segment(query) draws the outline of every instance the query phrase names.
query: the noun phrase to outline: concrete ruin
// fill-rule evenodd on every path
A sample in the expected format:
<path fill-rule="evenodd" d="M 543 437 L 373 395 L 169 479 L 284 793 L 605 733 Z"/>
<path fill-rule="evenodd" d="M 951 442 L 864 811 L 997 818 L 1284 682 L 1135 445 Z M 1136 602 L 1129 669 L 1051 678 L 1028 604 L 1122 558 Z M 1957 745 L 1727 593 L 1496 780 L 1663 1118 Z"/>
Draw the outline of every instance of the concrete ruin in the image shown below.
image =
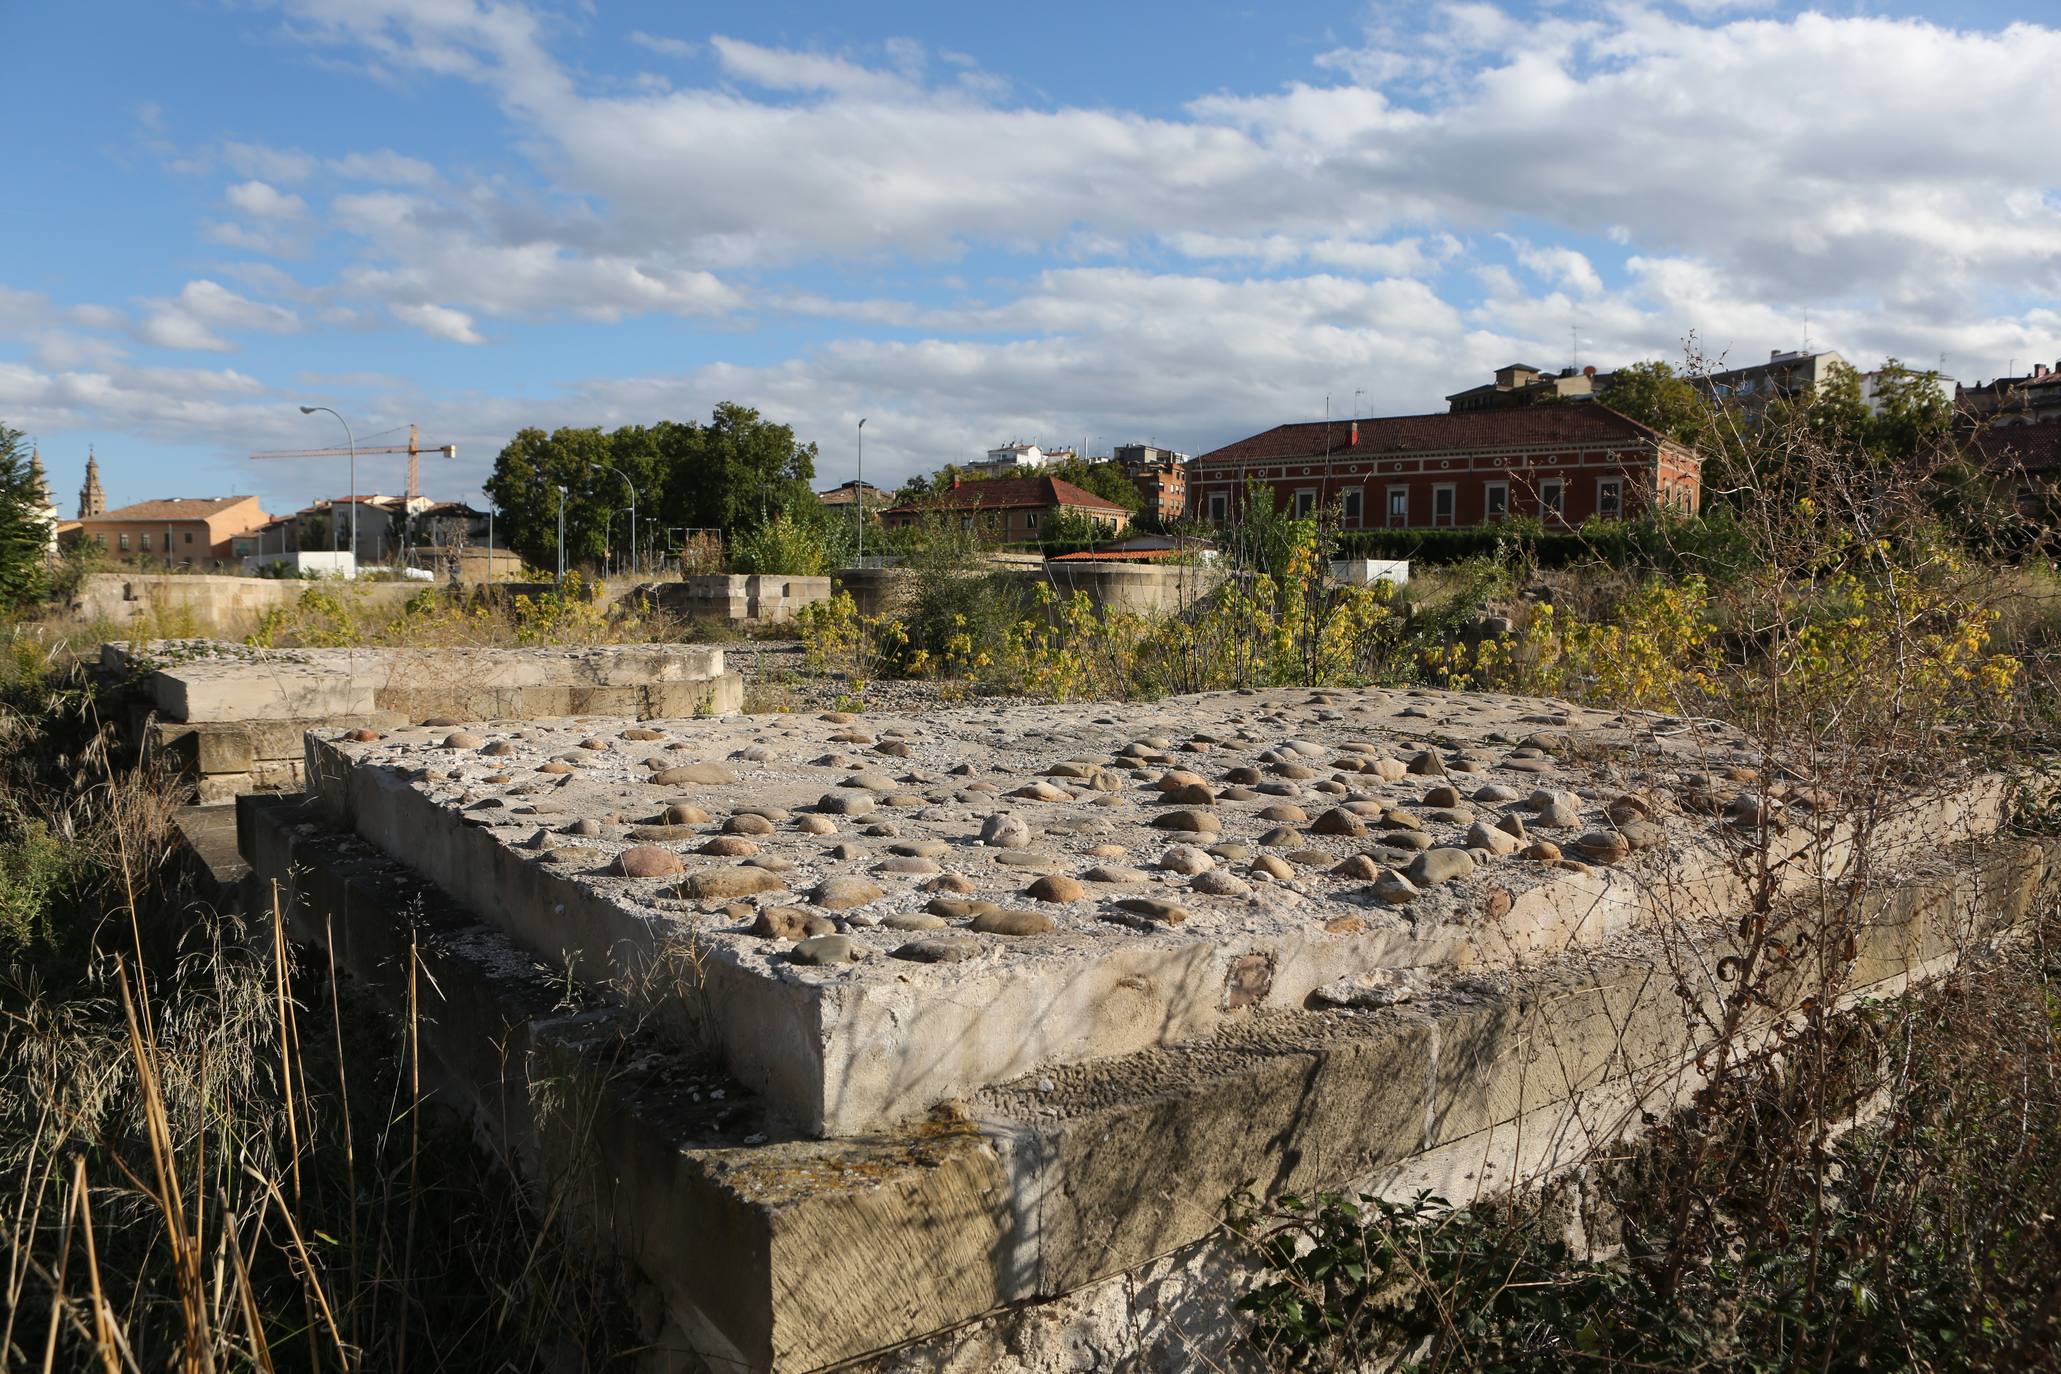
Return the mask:
<path fill-rule="evenodd" d="M 721 648 L 673 645 L 623 645 L 538 649 L 263 649 L 208 639 L 103 644 L 101 669 L 116 678 L 140 681 L 134 724 L 192 780 L 199 803 L 216 803 L 251 790 L 299 789 L 309 729 L 389 729 L 433 720 L 549 718 L 597 711 L 634 719 L 722 714 L 739 710 L 743 696 L 740 675 L 725 670 Z"/>
<path fill-rule="evenodd" d="M 1694 1088 L 1697 1035 L 1683 999 L 1716 1005 L 1705 980 L 1763 861 L 1799 899 L 1869 861 L 1853 988 L 1891 992 L 2024 913 L 2054 858 L 2042 843 L 2000 839 L 2007 789 L 1983 777 L 1916 790 L 1859 832 L 1826 794 L 1780 788 L 1771 818 L 1748 741 L 1724 727 L 1476 693 L 1279 691 L 1208 694 L 1145 706 L 966 705 L 919 715 L 521 721 L 482 711 L 471 725 L 309 730 L 304 797 L 243 799 L 238 832 L 256 884 L 357 977 L 397 993 L 417 957 L 438 991 L 426 1036 L 451 1095 L 571 1199 L 570 1222 L 628 1262 L 657 1299 L 653 1346 L 687 1369 L 1067 1370 L 1241 1367 L 1230 1310 L 1243 1260 L 1219 1225 L 1231 1192 L 1437 1186 L 1453 1197 L 1501 1189 L 1579 1158 Z"/>
<path fill-rule="evenodd" d="M 791 623 L 804 607 L 832 597 L 831 579 L 827 576 L 715 574 L 687 574 L 682 580 L 639 584 L 625 595 L 632 604 L 647 603 L 662 613 L 689 620 L 714 620 L 733 625 L 783 625 Z"/>

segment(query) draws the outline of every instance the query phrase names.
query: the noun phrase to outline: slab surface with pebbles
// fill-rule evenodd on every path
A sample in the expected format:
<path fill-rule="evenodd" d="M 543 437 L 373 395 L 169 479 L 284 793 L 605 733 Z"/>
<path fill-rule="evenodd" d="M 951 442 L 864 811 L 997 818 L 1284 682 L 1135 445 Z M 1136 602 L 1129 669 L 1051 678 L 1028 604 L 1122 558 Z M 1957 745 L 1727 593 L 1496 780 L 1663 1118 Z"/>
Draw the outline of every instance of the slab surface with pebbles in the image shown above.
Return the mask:
<path fill-rule="evenodd" d="M 308 733 L 308 790 L 331 814 L 545 958 L 651 1003 L 684 1043 L 707 1046 L 797 1130 L 827 1137 L 880 1128 L 1038 1070 L 1195 1041 L 1254 1011 L 1366 996 L 1384 971 L 1508 967 L 1610 939 L 1651 921 L 1708 919 L 1735 909 L 1745 849 L 1764 845 L 1776 862 L 1823 872 L 1842 836 L 1811 825 L 1811 797 L 1791 796 L 1779 829 L 1745 813 L 1759 765 L 1739 734 L 1708 723 L 1603 714 L 1540 699 L 1415 691 L 1213 693 L 1143 705 L 976 704 L 909 717 L 829 714 L 638 722 L 597 718 Z M 1942 846 L 1995 829 L 2003 792 L 1986 784 L 1920 796 L 1871 842 Z"/>

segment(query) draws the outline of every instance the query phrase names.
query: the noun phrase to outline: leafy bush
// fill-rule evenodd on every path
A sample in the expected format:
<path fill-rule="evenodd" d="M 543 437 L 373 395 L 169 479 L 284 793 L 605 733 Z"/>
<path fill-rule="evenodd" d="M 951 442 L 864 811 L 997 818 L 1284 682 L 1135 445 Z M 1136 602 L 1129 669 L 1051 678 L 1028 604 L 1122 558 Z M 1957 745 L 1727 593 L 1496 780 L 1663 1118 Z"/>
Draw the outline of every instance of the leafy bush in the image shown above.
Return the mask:
<path fill-rule="evenodd" d="M 731 567 L 737 573 L 797 576 L 821 576 L 829 570 L 829 552 L 822 531 L 812 524 L 783 513 L 735 539 L 731 552 Z"/>

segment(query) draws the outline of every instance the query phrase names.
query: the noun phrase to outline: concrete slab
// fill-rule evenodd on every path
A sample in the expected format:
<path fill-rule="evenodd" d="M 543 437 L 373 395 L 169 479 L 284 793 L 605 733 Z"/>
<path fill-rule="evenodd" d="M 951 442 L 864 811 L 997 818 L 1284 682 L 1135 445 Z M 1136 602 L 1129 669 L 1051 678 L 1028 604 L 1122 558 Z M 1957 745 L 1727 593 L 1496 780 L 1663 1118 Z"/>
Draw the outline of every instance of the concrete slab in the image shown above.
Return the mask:
<path fill-rule="evenodd" d="M 692 721 L 487 722 L 464 730 L 396 729 L 371 742 L 311 731 L 306 785 L 329 813 L 552 962 L 652 1007 L 678 1043 L 710 1052 L 804 1134 L 833 1136 L 882 1129 L 1027 1073 L 1200 1040 L 1264 1009 L 1300 1009 L 1388 973 L 1514 967 L 1661 923 L 1691 925 L 1735 910 L 1756 848 L 1798 884 L 1840 870 L 1850 840 L 1836 824 L 1749 830 L 1723 815 L 1756 764 L 1742 736 L 1713 725 L 1646 716 L 1622 719 L 1539 700 L 1471 694 L 1281 691 L 1213 694 L 1139 706 L 972 705 L 913 718 L 787 717 Z M 1917 792 L 1870 836 L 1883 861 L 1899 845 L 1928 851 L 1994 830 L 2003 811 L 2002 785 L 1987 781 Z"/>
<path fill-rule="evenodd" d="M 1242 1368 L 1230 1306 L 1239 1264 L 1219 1233 L 1222 1200 L 1234 1190 L 1364 1189 L 1395 1197 L 1429 1186 L 1458 1201 L 1534 1179 L 1638 1130 L 1642 1111 L 1664 1110 L 1697 1083 L 1678 977 L 1636 939 L 1495 974 L 1427 971 L 1409 1003 L 1373 1009 L 1261 1009 L 1190 1042 L 1041 1071 L 993 1086 L 918 1121 L 831 1141 L 787 1130 L 777 1108 L 719 1068 L 654 1040 L 636 1008 L 576 982 L 367 842 L 330 825 L 313 800 L 245 798 L 238 824 L 256 884 L 282 883 L 296 934 L 329 944 L 341 966 L 402 1005 L 411 958 L 419 958 L 436 1003 L 422 1023 L 443 1096 L 505 1134 L 563 1221 L 633 1261 L 659 1296 L 653 1351 L 744 1370 L 981 1368 L 989 1374 L 1109 1368 L 1102 1355 L 1161 1350 L 1165 1368 Z M 1889 994 L 2023 917 L 2053 878 L 2056 844 L 2020 840 L 1938 850 L 1864 899 L 1856 938 L 1869 973 L 1853 993 Z M 1676 954 L 1710 968 L 1731 949 L 1723 930 L 1683 938 Z"/>

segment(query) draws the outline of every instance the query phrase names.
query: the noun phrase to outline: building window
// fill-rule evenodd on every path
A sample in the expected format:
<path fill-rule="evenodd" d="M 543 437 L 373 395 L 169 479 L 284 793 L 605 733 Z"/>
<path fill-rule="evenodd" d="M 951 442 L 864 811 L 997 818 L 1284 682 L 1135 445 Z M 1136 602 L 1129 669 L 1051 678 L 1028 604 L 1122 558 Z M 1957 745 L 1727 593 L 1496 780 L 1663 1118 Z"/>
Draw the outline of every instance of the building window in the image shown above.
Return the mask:
<path fill-rule="evenodd" d="M 1208 499 L 1208 518 L 1212 523 L 1223 524 L 1228 518 L 1228 493 L 1212 493 Z"/>
<path fill-rule="evenodd" d="M 193 534 L 190 530 L 183 532 L 183 543 L 190 546 L 193 542 Z"/>
<path fill-rule="evenodd" d="M 1038 516 L 1036 511 L 1026 513 L 1027 528 L 1034 530 L 1038 527 Z"/>
<path fill-rule="evenodd" d="M 151 536 L 148 532 L 140 534 L 140 547 L 141 551 L 148 552 L 152 549 Z"/>
<path fill-rule="evenodd" d="M 1556 519 L 1564 518 L 1565 505 L 1564 496 L 1564 480 L 1555 478 L 1543 480 L 1540 484 L 1540 506 L 1542 515 Z"/>
<path fill-rule="evenodd" d="M 1408 491 L 1407 486 L 1391 486 L 1388 490 L 1387 523 L 1391 526 L 1403 526 L 1409 524 Z"/>
<path fill-rule="evenodd" d="M 1345 491 L 1342 496 L 1341 518 L 1344 523 L 1356 526 L 1363 524 L 1363 491 L 1359 488 L 1352 488 Z"/>
<path fill-rule="evenodd" d="M 1484 519 L 1492 521 L 1506 519 L 1509 513 L 1509 484 L 1505 482 L 1495 482 L 1484 485 Z"/>
<path fill-rule="evenodd" d="M 1598 516 L 1608 519 L 1616 519 L 1622 515 L 1622 479 L 1617 477 L 1598 478 L 1597 503 L 1596 508 Z"/>
<path fill-rule="evenodd" d="M 1317 492 L 1313 489 L 1299 489 L 1294 493 L 1293 508 L 1294 519 L 1306 519 L 1314 515 L 1317 503 Z"/>
<path fill-rule="evenodd" d="M 1433 487 L 1433 526 L 1451 526 L 1455 523 L 1456 513 L 1456 488 L 1451 484 L 1440 484 Z"/>
<path fill-rule="evenodd" d="M 119 547 L 120 551 L 128 551 L 130 548 L 130 538 L 128 533 L 124 532 L 119 535 Z"/>
<path fill-rule="evenodd" d="M 104 532 L 96 532 L 93 537 L 97 547 L 106 548 L 106 537 Z"/>

